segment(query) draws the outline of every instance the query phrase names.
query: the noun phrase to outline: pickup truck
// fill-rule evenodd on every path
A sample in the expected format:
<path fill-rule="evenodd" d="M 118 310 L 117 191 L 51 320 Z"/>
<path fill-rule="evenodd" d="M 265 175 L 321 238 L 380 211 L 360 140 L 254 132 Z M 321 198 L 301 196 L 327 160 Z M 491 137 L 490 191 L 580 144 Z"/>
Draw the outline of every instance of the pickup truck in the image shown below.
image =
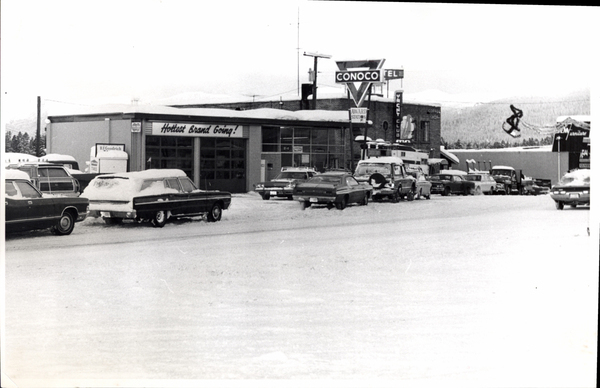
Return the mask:
<path fill-rule="evenodd" d="M 357 165 L 354 175 L 355 179 L 359 182 L 365 182 L 369 184 L 373 187 L 372 199 L 378 199 L 387 198 L 393 202 L 398 202 L 405 197 L 409 202 L 414 199 L 417 192 L 417 188 L 416 178 L 407 173 L 402 158 L 391 156 L 384 156 L 382 157 L 371 157 L 365 160 L 360 160 Z"/>

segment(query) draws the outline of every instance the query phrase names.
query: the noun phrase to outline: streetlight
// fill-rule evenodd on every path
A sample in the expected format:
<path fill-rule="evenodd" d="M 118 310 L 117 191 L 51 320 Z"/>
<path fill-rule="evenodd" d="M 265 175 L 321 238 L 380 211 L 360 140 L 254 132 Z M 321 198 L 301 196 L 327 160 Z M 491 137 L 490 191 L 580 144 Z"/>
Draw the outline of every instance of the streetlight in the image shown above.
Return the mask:
<path fill-rule="evenodd" d="M 309 56 L 314 57 L 314 69 L 313 86 L 312 90 L 313 100 L 312 109 L 314 110 L 316 109 L 317 89 L 317 64 L 318 58 L 322 58 L 329 59 L 332 57 L 331 55 L 323 54 L 316 53 L 304 52 L 304 56 Z"/>

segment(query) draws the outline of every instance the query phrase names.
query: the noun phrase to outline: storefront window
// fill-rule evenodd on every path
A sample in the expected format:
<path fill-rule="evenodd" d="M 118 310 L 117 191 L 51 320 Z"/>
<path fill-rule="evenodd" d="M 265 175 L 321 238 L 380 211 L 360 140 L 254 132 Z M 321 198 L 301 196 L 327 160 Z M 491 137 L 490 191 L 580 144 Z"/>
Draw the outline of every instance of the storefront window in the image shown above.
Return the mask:
<path fill-rule="evenodd" d="M 310 166 L 322 170 L 329 168 L 338 168 L 340 161 L 345 161 L 345 152 L 346 146 L 344 142 L 343 130 L 331 128 L 327 129 L 307 128 L 277 127 L 263 127 L 262 133 L 263 137 L 262 149 L 263 153 L 280 153 L 281 166 Z"/>
<path fill-rule="evenodd" d="M 421 137 L 423 142 L 428 142 L 430 141 L 429 136 L 430 138 L 430 122 L 428 121 L 422 121 L 421 124 L 421 129 L 422 137 Z"/>
<path fill-rule="evenodd" d="M 202 189 L 213 189 L 217 187 L 234 192 L 239 192 L 244 190 L 245 178 L 246 158 L 245 143 L 243 139 L 202 138 L 200 148 L 200 185 Z"/>
<path fill-rule="evenodd" d="M 152 136 L 146 136 L 146 156 L 147 164 L 146 168 L 159 169 L 180 169 L 184 171 L 188 177 L 193 178 L 193 140 L 190 138 L 186 138 L 159 136 Z"/>

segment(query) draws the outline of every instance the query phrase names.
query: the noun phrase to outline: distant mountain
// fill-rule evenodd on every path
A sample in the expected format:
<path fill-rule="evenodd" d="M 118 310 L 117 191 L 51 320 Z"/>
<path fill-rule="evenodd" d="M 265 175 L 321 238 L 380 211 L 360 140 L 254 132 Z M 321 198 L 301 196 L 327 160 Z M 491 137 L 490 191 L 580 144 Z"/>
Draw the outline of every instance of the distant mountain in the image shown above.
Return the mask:
<path fill-rule="evenodd" d="M 436 90 L 428 90 L 416 93 L 405 94 L 405 102 L 441 105 L 442 110 L 441 121 L 441 135 L 445 142 L 452 144 L 459 140 L 464 146 L 470 142 L 499 142 L 503 140 L 511 143 L 525 139 L 541 139 L 547 136 L 521 126 L 521 138 L 514 139 L 503 131 L 502 123 L 513 114 L 510 108 L 511 104 L 523 111 L 521 121 L 532 126 L 542 127 L 555 125 L 557 116 L 572 115 L 590 115 L 590 90 L 586 89 L 552 98 L 544 96 L 504 98 L 485 94 L 452 94 Z M 217 95 L 198 92 L 182 94 L 159 100 L 154 100 L 146 103 L 164 105 L 184 103 L 183 101 L 225 102 L 250 100 L 254 97 Z M 35 136 L 36 130 L 36 118 L 32 117 L 8 122 L 5 129 L 15 135 L 20 132 Z M 320 96 L 326 95 L 337 96 L 344 95 L 338 89 L 324 90 Z"/>
<path fill-rule="evenodd" d="M 568 115 L 589 115 L 591 110 L 590 103 L 590 90 L 586 89 L 556 97 L 539 96 L 506 98 L 478 103 L 468 103 L 458 104 L 457 101 L 445 103 L 441 103 L 442 108 L 441 121 L 441 134 L 444 141 L 451 144 L 459 140 L 463 144 L 488 141 L 492 143 L 503 140 L 511 143 L 525 139 L 541 139 L 548 136 L 526 127 L 544 128 L 555 125 L 557 117 Z M 510 104 L 523 111 L 523 116 L 520 120 L 521 137 L 517 139 L 512 138 L 502 128 L 503 124 L 512 114 Z"/>

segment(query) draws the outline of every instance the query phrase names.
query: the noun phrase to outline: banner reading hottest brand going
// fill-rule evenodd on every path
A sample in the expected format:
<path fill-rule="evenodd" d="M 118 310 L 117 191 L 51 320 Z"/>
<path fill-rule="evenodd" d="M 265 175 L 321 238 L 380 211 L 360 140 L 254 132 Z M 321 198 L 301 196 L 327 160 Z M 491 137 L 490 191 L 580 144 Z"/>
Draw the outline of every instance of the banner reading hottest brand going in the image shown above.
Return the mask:
<path fill-rule="evenodd" d="M 204 124 L 152 122 L 152 135 L 167 136 L 209 137 L 228 137 L 241 138 L 243 135 L 242 125 Z"/>

